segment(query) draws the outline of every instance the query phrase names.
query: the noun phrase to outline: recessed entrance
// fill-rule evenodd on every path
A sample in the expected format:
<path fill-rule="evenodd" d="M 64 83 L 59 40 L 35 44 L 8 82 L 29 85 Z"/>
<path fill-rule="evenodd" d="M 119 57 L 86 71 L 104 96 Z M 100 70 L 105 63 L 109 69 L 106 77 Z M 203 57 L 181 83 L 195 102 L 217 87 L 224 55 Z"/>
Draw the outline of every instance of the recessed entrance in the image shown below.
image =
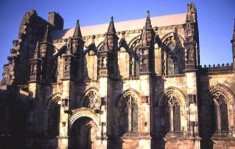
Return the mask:
<path fill-rule="evenodd" d="M 82 117 L 78 119 L 73 123 L 70 133 L 70 143 L 69 148 L 72 149 L 95 149 L 97 129 L 97 127 L 93 120 L 90 118 L 86 117 Z"/>

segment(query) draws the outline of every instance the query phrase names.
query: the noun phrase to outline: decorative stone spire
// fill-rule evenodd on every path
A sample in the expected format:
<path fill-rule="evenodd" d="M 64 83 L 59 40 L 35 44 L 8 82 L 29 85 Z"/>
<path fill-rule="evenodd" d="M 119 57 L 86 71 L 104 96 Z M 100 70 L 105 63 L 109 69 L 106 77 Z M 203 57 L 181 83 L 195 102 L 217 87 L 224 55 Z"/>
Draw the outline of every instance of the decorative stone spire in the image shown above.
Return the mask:
<path fill-rule="evenodd" d="M 187 11 L 190 12 L 196 12 L 197 11 L 194 3 L 192 2 L 188 4 L 187 5 Z"/>
<path fill-rule="evenodd" d="M 106 34 L 105 41 L 105 49 L 103 50 L 112 51 L 116 51 L 117 49 L 118 38 L 116 34 L 116 30 L 114 24 L 113 18 L 112 16 L 109 24 L 108 30 Z"/>
<path fill-rule="evenodd" d="M 51 43 L 50 44 L 51 40 L 49 29 L 49 25 L 47 25 L 46 28 L 44 35 L 42 39 L 42 43 L 41 41 L 39 48 L 40 46 L 40 55 L 42 58 L 49 57 L 50 57 L 51 53 L 53 53 L 53 47 Z"/>
<path fill-rule="evenodd" d="M 197 18 L 197 11 L 195 6 L 193 2 L 189 4 L 187 4 L 187 12 L 186 21 L 191 22 L 196 22 Z"/>
<path fill-rule="evenodd" d="M 113 79 L 116 79 L 118 76 L 118 72 L 117 67 L 118 69 L 117 60 L 118 42 L 118 37 L 117 37 L 115 28 L 113 18 L 112 16 L 111 18 L 106 35 L 104 41 L 104 45 L 103 49 L 99 51 L 100 58 L 99 59 L 99 65 L 100 69 L 99 72 L 99 76 L 108 76 Z"/>
<path fill-rule="evenodd" d="M 53 57 L 54 47 L 51 43 L 50 30 L 50 26 L 48 25 L 47 24 L 44 35 L 42 39 L 42 42 L 40 42 L 35 51 L 35 53 L 38 49 L 38 56 L 41 56 L 37 58 L 37 66 L 41 68 L 36 68 L 38 72 L 39 75 L 40 73 L 40 81 L 47 84 L 51 83 L 52 79 L 51 80 L 52 74 L 52 70 L 54 62 Z M 39 77 L 38 75 L 37 77 Z"/>
<path fill-rule="evenodd" d="M 185 37 L 186 41 L 184 44 L 186 51 L 187 49 L 187 54 L 186 58 L 185 65 L 186 70 L 190 70 L 194 71 L 197 67 L 199 64 L 199 59 L 198 55 L 199 55 L 198 51 L 200 51 L 196 48 L 198 48 L 197 44 L 199 44 L 198 41 L 199 43 L 197 36 L 198 38 L 197 21 L 196 12 L 196 8 L 194 4 L 192 3 L 191 3 L 187 5 L 187 9 L 186 22 L 184 29 L 185 33 Z"/>
<path fill-rule="evenodd" d="M 34 57 L 32 58 L 36 59 L 39 58 L 40 52 L 40 47 L 39 42 L 37 42 L 34 54 Z"/>
<path fill-rule="evenodd" d="M 81 38 L 82 40 L 82 34 L 81 33 L 79 20 L 77 20 L 76 26 L 73 36 L 73 38 Z"/>
<path fill-rule="evenodd" d="M 73 36 L 68 39 L 67 47 L 66 51 L 66 55 L 64 55 L 64 62 L 63 79 L 66 80 L 71 79 L 75 81 L 75 80 L 77 81 L 81 79 L 83 74 L 84 74 L 84 56 L 83 52 L 84 42 L 82 38 L 82 34 L 81 32 L 79 20 L 77 20 L 76 25 Z"/>
<path fill-rule="evenodd" d="M 140 49 L 140 72 L 141 74 L 145 74 L 154 73 L 154 41 L 155 33 L 152 27 L 150 17 L 150 13 L 151 12 L 147 11 L 147 15 L 145 24 L 142 35 L 142 47 Z"/>
<path fill-rule="evenodd" d="M 80 27 L 79 21 L 78 19 L 76 25 L 73 36 L 71 39 L 71 44 L 70 48 L 67 49 L 72 51 L 70 52 L 70 51 L 66 53 L 70 53 L 71 53 L 78 56 L 78 55 L 82 55 L 83 50 L 84 42 L 82 38 L 82 35 Z"/>
<path fill-rule="evenodd" d="M 115 26 L 114 25 L 113 17 L 112 15 L 108 29 L 107 34 L 116 34 Z"/>
<path fill-rule="evenodd" d="M 145 29 L 148 30 L 152 30 L 153 29 L 151 24 L 150 15 L 150 11 L 148 9 L 147 14 L 145 25 Z"/>
<path fill-rule="evenodd" d="M 151 24 L 150 16 L 150 12 L 148 9 L 147 14 L 146 20 L 145 24 L 142 37 L 143 45 L 144 46 L 151 46 L 152 43 L 154 39 L 154 31 Z"/>
<path fill-rule="evenodd" d="M 49 32 L 49 25 L 47 25 L 46 28 L 46 30 L 42 40 L 43 42 L 47 42 L 51 40 Z"/>

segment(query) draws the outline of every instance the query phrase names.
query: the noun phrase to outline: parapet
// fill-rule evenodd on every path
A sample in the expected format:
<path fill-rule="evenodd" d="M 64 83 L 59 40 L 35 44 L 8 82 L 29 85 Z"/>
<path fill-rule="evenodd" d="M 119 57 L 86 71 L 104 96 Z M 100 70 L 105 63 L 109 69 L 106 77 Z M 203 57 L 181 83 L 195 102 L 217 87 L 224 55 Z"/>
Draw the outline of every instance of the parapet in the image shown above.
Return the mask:
<path fill-rule="evenodd" d="M 227 64 L 222 63 L 224 64 L 220 64 L 214 65 L 216 64 L 210 65 L 205 65 L 202 67 L 201 65 L 200 68 L 202 71 L 205 71 L 210 73 L 211 71 L 211 73 L 218 72 L 229 72 L 233 70 L 233 64 L 231 63 L 232 64 L 226 63 Z"/>

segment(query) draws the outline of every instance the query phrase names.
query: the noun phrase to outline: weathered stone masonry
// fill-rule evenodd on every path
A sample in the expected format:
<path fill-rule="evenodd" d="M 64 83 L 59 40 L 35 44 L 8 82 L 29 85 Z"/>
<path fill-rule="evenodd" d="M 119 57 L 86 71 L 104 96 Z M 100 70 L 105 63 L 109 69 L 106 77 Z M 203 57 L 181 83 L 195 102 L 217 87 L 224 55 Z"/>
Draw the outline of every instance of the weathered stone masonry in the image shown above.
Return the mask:
<path fill-rule="evenodd" d="M 47 21 L 38 16 L 34 10 L 25 13 L 20 26 L 18 39 L 13 41 L 13 47 L 8 58 L 8 63 L 3 66 L 2 80 L 0 84 L 0 148 L 16 148 L 65 149 L 69 148 L 94 149 L 148 149 L 152 148 L 169 149 L 230 149 L 235 148 L 235 52 L 235 25 L 233 30 L 232 44 L 233 60 L 232 64 L 213 65 L 204 67 L 200 66 L 199 34 L 196 8 L 192 2 L 187 7 L 186 13 L 165 16 L 151 17 L 149 11 L 146 18 L 115 23 L 112 16 L 109 24 L 80 27 L 78 20 L 75 28 L 63 29 L 63 19 L 57 12 L 50 12 Z"/>

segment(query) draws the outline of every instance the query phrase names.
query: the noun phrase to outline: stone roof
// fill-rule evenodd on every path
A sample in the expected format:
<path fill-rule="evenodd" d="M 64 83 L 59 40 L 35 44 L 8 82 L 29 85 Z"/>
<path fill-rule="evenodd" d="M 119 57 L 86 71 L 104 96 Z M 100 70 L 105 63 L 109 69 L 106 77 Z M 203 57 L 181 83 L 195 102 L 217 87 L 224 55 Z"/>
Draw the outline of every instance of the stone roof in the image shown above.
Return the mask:
<path fill-rule="evenodd" d="M 176 14 L 163 16 L 159 16 L 151 17 L 151 23 L 153 27 L 158 26 L 156 27 L 161 27 L 175 25 L 180 25 L 185 24 L 186 18 L 186 13 L 181 13 L 183 14 Z M 146 18 L 141 19 L 131 20 L 119 22 L 113 22 L 115 23 L 115 27 L 117 32 L 130 30 L 143 29 L 143 28 L 145 24 Z M 100 34 L 104 34 L 107 32 L 108 26 L 110 24 L 106 23 L 108 24 L 103 24 L 88 26 L 81 27 L 81 31 L 83 36 L 95 35 Z M 69 29 L 52 31 L 51 34 L 51 36 L 52 40 L 59 39 L 65 39 L 73 36 L 73 35 L 75 28 L 71 28 Z"/>

